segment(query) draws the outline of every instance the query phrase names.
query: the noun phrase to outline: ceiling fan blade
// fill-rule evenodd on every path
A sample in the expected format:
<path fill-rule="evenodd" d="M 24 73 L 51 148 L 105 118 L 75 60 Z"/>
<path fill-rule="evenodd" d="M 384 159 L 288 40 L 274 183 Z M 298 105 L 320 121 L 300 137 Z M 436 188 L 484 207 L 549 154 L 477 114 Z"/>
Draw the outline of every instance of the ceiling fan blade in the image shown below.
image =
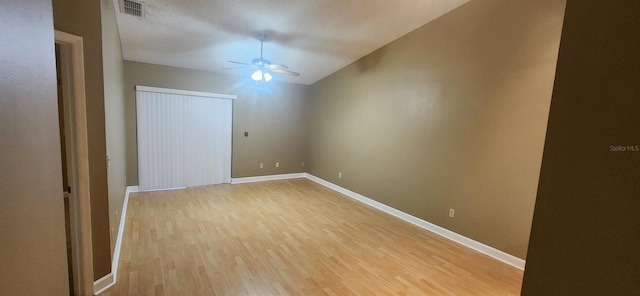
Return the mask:
<path fill-rule="evenodd" d="M 239 69 L 244 69 L 251 68 L 251 66 L 241 66 L 237 67 L 231 67 L 221 68 L 224 70 Z"/>
<path fill-rule="evenodd" d="M 281 64 L 270 64 L 265 67 L 270 70 L 275 69 L 290 69 L 286 66 Z"/>
<path fill-rule="evenodd" d="M 236 64 L 246 65 L 248 66 L 252 66 L 252 64 L 241 62 L 233 61 L 229 60 L 228 62 Z"/>
<path fill-rule="evenodd" d="M 269 70 L 275 73 L 287 75 L 294 76 L 299 76 L 300 74 L 300 73 L 295 72 L 285 69 L 278 68 L 274 68 Z"/>

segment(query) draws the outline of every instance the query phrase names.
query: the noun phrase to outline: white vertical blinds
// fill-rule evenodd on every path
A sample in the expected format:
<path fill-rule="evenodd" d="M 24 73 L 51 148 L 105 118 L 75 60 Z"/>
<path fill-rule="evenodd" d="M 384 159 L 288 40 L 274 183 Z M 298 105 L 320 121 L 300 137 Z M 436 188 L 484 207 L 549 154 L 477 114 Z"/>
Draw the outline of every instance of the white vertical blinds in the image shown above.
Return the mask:
<path fill-rule="evenodd" d="M 140 190 L 151 190 L 198 186 L 231 182 L 232 103 L 228 95 L 223 95 L 186 92 L 182 94 L 174 89 L 164 94 L 161 89 L 137 86 L 136 90 L 137 114 L 138 169 Z"/>

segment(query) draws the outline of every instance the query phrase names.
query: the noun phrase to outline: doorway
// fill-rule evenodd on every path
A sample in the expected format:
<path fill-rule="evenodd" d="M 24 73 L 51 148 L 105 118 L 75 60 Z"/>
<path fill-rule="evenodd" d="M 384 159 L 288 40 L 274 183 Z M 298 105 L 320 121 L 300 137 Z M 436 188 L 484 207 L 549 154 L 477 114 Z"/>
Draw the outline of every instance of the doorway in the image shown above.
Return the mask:
<path fill-rule="evenodd" d="M 56 58 L 58 82 L 58 103 L 60 127 L 61 153 L 65 202 L 65 218 L 67 226 L 67 237 L 70 290 L 72 295 L 93 295 L 93 263 L 92 252 L 89 177 L 88 150 L 84 72 L 83 42 L 81 37 L 55 30 L 55 38 Z"/>

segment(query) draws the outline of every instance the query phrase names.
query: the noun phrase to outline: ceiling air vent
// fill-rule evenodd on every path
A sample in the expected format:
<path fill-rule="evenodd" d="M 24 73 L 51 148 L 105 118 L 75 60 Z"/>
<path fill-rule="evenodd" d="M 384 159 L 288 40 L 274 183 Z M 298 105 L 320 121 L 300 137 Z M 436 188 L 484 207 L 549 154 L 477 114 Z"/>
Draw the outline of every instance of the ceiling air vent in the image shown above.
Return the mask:
<path fill-rule="evenodd" d="M 122 4 L 121 8 L 123 13 L 135 16 L 142 17 L 143 15 L 143 8 L 142 3 L 129 0 L 122 0 Z"/>

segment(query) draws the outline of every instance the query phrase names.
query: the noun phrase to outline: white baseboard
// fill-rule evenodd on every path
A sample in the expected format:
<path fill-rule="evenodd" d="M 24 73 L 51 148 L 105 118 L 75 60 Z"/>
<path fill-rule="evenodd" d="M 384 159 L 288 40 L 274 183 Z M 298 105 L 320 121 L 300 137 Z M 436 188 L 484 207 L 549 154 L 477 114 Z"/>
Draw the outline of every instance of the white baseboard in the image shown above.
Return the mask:
<path fill-rule="evenodd" d="M 114 276 L 114 281 L 117 277 L 119 259 L 122 243 L 127 211 L 129 200 L 130 193 L 139 192 L 139 186 L 127 186 L 125 193 L 125 199 L 124 197 L 123 207 L 121 211 L 120 221 L 114 250 L 114 254 L 112 260 L 112 272 Z"/>
<path fill-rule="evenodd" d="M 103 292 L 107 289 L 115 284 L 115 277 L 112 272 L 108 274 L 99 279 L 94 282 L 94 295 L 97 295 Z"/>
<path fill-rule="evenodd" d="M 299 178 L 305 178 L 307 174 L 305 173 L 293 173 L 289 174 L 283 174 L 273 175 L 259 176 L 251 177 L 237 178 L 233 178 L 231 182 L 231 184 L 238 184 L 256 182 L 279 180 L 281 180 Z"/>
<path fill-rule="evenodd" d="M 524 271 L 526 261 L 466 237 L 454 232 L 431 223 L 391 207 L 339 186 L 317 177 L 310 174 L 306 174 L 306 178 L 326 187 L 387 213 L 419 227 L 434 233 L 458 243 L 462 245 L 494 258 L 519 269 Z"/>
<path fill-rule="evenodd" d="M 112 261 L 111 273 L 94 282 L 94 294 L 96 295 L 103 292 L 107 289 L 114 285 L 115 285 L 117 277 L 119 259 L 122 243 L 129 197 L 130 193 L 139 192 L 138 186 L 127 186 L 125 193 L 125 199 L 124 197 L 123 207 L 121 211 L 120 220 Z"/>

